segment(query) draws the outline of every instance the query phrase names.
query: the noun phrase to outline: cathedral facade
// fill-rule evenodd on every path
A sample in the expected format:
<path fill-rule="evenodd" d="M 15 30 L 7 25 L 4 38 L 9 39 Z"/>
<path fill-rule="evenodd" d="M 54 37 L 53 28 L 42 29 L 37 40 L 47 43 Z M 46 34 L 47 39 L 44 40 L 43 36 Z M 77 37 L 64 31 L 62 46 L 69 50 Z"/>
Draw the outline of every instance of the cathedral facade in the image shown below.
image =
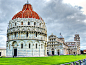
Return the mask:
<path fill-rule="evenodd" d="M 55 35 L 53 35 L 53 34 L 48 37 L 47 48 L 47 54 L 50 55 L 67 55 L 80 54 L 80 39 L 79 34 L 75 34 L 74 41 L 72 42 L 65 42 L 65 40 L 63 36 L 62 36 L 60 32 L 60 35 L 58 37 Z"/>
<path fill-rule="evenodd" d="M 9 21 L 9 24 L 7 30 L 7 36 L 6 51 L 6 56 L 10 57 L 15 56 L 20 57 L 24 56 L 22 57 L 27 56 L 27 57 L 34 56 L 43 56 L 47 55 L 47 29 L 44 21 L 34 10 L 33 12 L 32 5 L 27 2 L 23 7 L 22 11 L 19 12 L 13 16 L 12 20 Z"/>

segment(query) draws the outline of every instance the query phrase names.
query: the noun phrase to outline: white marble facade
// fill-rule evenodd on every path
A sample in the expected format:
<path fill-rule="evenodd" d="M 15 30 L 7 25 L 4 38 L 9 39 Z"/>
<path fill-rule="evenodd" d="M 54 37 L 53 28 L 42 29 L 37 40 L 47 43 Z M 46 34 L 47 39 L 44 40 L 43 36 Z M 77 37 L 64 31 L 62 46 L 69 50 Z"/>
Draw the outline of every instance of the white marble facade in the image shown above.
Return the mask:
<path fill-rule="evenodd" d="M 7 36 L 6 51 L 6 56 L 10 57 L 15 56 L 20 57 L 24 57 L 39 56 L 46 56 L 47 54 L 47 29 L 45 23 L 41 17 L 39 19 L 39 15 L 38 17 L 37 13 L 35 13 L 37 15 L 35 15 L 32 16 L 33 11 L 32 12 L 32 8 L 31 4 L 27 3 L 23 6 L 23 9 L 26 9 L 21 11 L 23 12 L 20 13 L 19 11 L 18 16 L 17 14 L 15 19 L 15 15 L 13 19 L 9 21 L 9 24 L 7 30 Z M 21 17 L 20 14 L 24 15 Z M 31 14 L 31 15 L 29 14 L 27 13 L 31 13 Z M 33 18 L 28 17 L 31 16 Z M 27 18 L 22 17 L 24 16 Z M 35 17 L 37 18 L 34 18 Z"/>
<path fill-rule="evenodd" d="M 47 47 L 47 54 L 50 55 L 67 55 L 80 54 L 80 39 L 79 34 L 75 34 L 74 41 L 72 42 L 65 42 L 65 41 L 62 35 L 60 33 L 59 37 L 56 37 L 56 36 L 52 34 L 52 36 L 51 34 L 48 38 Z"/>
<path fill-rule="evenodd" d="M 26 57 L 33 56 L 44 56 L 45 55 L 44 52 L 44 47 L 45 43 L 44 45 L 45 42 L 41 41 L 31 40 L 16 40 L 18 41 L 14 40 L 16 41 L 10 41 L 7 43 L 8 45 L 6 53 L 7 53 L 7 56 L 13 56 L 14 54 L 14 49 L 17 49 L 17 56 L 21 57 L 22 56 Z M 23 48 L 21 48 L 21 44 L 23 44 Z M 36 49 L 36 45 L 37 43 L 37 47 Z"/>
<path fill-rule="evenodd" d="M 76 46 L 76 48 L 77 46 L 76 51 L 73 51 L 73 50 L 75 49 L 73 49 L 71 48 L 72 46 L 67 46 L 69 45 L 67 44 L 71 42 L 66 42 L 65 41 L 62 35 L 61 36 L 61 32 L 59 36 L 60 37 L 57 37 L 54 35 L 53 34 L 49 36 L 48 41 L 47 43 L 47 29 L 44 21 L 37 13 L 33 11 L 32 6 L 32 5 L 27 2 L 23 7 L 22 11 L 21 11 L 15 15 L 14 16 L 12 19 L 12 20 L 9 21 L 9 24 L 7 30 L 7 36 L 6 51 L 6 56 L 10 57 L 15 56 L 20 57 L 24 57 L 39 56 L 46 56 L 47 54 L 50 55 L 66 55 L 71 53 L 72 54 L 74 53 L 79 54 L 80 54 L 80 39 L 79 35 L 75 35 L 74 41 L 75 41 L 79 44 L 77 44 L 75 42 L 72 42 L 76 44 L 72 47 L 74 48 Z M 69 48 L 70 50 L 68 50 Z M 72 49 L 72 51 L 72 52 L 71 51 Z"/>
<path fill-rule="evenodd" d="M 48 38 L 47 47 L 47 54 L 50 55 L 66 55 L 65 49 L 63 48 L 66 48 L 64 44 L 64 39 L 60 34 L 60 38 L 59 38 L 52 34 L 52 36 L 51 34 Z"/>

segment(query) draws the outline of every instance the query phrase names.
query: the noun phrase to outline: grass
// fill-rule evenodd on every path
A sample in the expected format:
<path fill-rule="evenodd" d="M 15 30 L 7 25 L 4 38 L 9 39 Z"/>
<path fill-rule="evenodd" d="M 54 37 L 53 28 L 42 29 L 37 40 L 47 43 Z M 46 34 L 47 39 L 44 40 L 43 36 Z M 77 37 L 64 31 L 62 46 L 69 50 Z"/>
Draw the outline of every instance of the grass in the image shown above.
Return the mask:
<path fill-rule="evenodd" d="M 84 59 L 86 58 L 86 54 L 85 56 L 83 55 L 78 55 L 80 56 L 76 55 L 77 56 L 69 55 L 63 55 L 65 56 L 62 55 L 60 56 L 56 56 L 42 57 L 25 57 L 17 58 L 19 57 L 13 58 L 0 58 L 0 65 L 59 65 L 65 63 L 71 62 L 79 60 Z"/>

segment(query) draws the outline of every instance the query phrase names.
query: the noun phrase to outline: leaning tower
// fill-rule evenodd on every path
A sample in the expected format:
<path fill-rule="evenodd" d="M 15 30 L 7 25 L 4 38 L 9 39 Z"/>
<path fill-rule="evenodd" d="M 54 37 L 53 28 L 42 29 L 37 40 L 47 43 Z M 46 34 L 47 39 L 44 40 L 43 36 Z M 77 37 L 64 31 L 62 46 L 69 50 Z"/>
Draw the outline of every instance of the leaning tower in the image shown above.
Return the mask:
<path fill-rule="evenodd" d="M 24 56 L 22 57 L 29 56 L 43 56 L 47 55 L 47 47 L 46 49 L 47 45 L 47 30 L 44 20 L 34 11 L 33 10 L 32 5 L 27 2 L 28 3 L 24 4 L 22 11 L 19 12 L 13 16 L 12 20 L 9 21 L 9 24 L 7 30 L 7 36 L 6 51 L 6 56 L 11 56 L 9 57 L 16 56 L 20 57 Z"/>
<path fill-rule="evenodd" d="M 80 41 L 80 39 L 79 34 L 75 34 L 74 41 Z"/>
<path fill-rule="evenodd" d="M 79 34 L 75 34 L 74 41 L 76 42 L 77 48 L 77 54 L 80 54 L 80 39 Z"/>

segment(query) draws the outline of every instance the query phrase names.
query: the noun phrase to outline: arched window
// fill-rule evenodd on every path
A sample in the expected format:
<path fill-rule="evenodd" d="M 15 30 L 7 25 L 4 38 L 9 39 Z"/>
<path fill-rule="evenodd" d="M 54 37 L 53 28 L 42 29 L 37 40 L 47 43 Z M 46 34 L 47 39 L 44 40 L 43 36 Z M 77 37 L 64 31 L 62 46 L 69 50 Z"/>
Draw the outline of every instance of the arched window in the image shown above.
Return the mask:
<path fill-rule="evenodd" d="M 16 27 L 16 22 L 15 25 Z"/>
<path fill-rule="evenodd" d="M 51 42 L 51 39 L 50 40 Z"/>
<path fill-rule="evenodd" d="M 37 43 L 36 45 L 36 50 L 37 48 Z"/>
<path fill-rule="evenodd" d="M 23 22 L 21 22 L 21 25 L 23 25 Z"/>
<path fill-rule="evenodd" d="M 16 36 L 16 31 L 15 33 L 15 38 Z"/>
<path fill-rule="evenodd" d="M 29 44 L 29 49 L 31 46 L 29 42 Z"/>
<path fill-rule="evenodd" d="M 7 46 L 8 48 L 8 44 L 7 42 Z"/>
<path fill-rule="evenodd" d="M 23 48 L 23 44 L 21 44 L 21 48 Z"/>
<path fill-rule="evenodd" d="M 41 28 L 41 23 L 39 24 L 40 26 Z"/>
<path fill-rule="evenodd" d="M 28 25 L 30 25 L 30 22 L 28 22 Z"/>
<path fill-rule="evenodd" d="M 28 31 L 26 34 L 27 38 L 28 36 Z"/>
<path fill-rule="evenodd" d="M 36 38 L 37 36 L 37 31 L 36 33 Z"/>
<path fill-rule="evenodd" d="M 36 25 L 36 22 L 34 22 L 34 25 Z"/>

